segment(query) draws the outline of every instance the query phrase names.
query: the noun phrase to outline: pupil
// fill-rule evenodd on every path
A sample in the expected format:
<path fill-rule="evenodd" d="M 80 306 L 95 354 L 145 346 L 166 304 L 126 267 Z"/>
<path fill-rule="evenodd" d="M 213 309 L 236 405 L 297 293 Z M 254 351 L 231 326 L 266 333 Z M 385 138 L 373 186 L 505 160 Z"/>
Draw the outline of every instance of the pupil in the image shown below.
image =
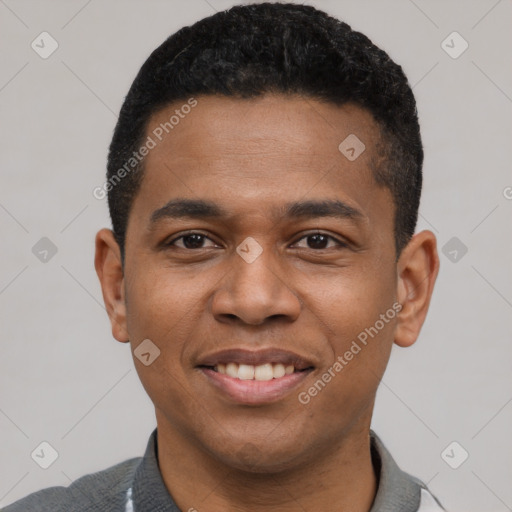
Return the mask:
<path fill-rule="evenodd" d="M 185 247 L 190 249 L 197 248 L 201 248 L 202 245 L 204 240 L 203 241 L 204 236 L 200 234 L 190 234 L 192 235 L 188 235 L 183 238 L 183 243 Z"/>
<path fill-rule="evenodd" d="M 324 235 L 318 234 L 314 234 L 316 235 L 311 235 L 308 237 L 309 241 L 308 243 L 311 248 L 322 249 L 326 247 L 327 243 L 327 237 Z"/>

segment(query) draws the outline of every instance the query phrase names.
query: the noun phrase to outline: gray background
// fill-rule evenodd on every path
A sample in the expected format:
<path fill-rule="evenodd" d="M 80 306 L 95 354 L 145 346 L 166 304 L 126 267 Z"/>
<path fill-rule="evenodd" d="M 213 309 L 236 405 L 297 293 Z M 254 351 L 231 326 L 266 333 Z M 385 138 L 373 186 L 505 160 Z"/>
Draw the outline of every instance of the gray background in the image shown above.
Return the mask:
<path fill-rule="evenodd" d="M 155 422 L 152 405 L 138 380 L 128 347 L 113 340 L 93 264 L 94 234 L 100 227 L 110 226 L 106 201 L 93 198 L 92 190 L 103 183 L 107 149 L 121 103 L 140 65 L 155 47 L 178 28 L 236 3 L 228 0 L 146 1 L 52 1 L 0 0 L 0 68 L 1 150 L 0 228 L 1 238 L 0 301 L 1 336 L 0 385 L 0 507 L 36 490 L 51 485 L 67 485 L 77 477 L 142 453 Z M 365 33 L 402 65 L 416 94 L 426 154 L 424 191 L 418 229 L 431 228 L 438 237 L 440 250 L 454 237 L 441 256 L 441 270 L 427 321 L 417 344 L 407 350 L 396 347 L 379 391 L 373 425 L 403 469 L 424 480 L 450 511 L 512 511 L 512 349 L 511 338 L 512 294 L 511 237 L 512 177 L 510 170 L 512 138 L 511 0 L 452 1 L 308 1 L 324 9 Z M 46 471 L 29 456 L 42 441 L 50 442 L 60 456 Z M 48 31 L 60 47 L 44 60 L 30 46 L 42 31 Z M 456 60 L 446 53 L 441 43 L 455 30 L 470 44 Z M 40 253 L 32 249 L 43 236 L 51 240 L 58 250 L 55 255 Z M 470 456 L 457 470 L 446 464 L 460 462 L 463 448 Z M 440 455 L 453 440 L 459 443 L 447 458 Z M 447 43 L 457 52 L 462 41 L 451 39 Z"/>

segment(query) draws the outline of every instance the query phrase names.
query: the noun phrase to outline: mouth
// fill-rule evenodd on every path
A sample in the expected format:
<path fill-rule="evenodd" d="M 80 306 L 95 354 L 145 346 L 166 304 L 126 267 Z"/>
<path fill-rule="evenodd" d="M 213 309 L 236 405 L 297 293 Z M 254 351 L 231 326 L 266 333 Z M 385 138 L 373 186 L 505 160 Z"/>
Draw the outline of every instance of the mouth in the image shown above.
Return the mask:
<path fill-rule="evenodd" d="M 229 363 L 220 363 L 212 367 L 204 366 L 204 368 L 207 368 L 221 374 L 240 380 L 246 380 L 267 381 L 284 377 L 286 375 L 290 375 L 294 373 L 307 371 L 309 368 L 301 369 L 303 370 L 296 369 L 294 365 L 285 365 L 281 363 L 265 363 L 258 366 L 240 363 L 231 362 Z"/>
<path fill-rule="evenodd" d="M 222 397 L 240 404 L 251 405 L 258 405 L 275 402 L 282 399 L 302 383 L 305 378 L 314 370 L 314 365 L 309 361 L 293 353 L 279 350 L 266 350 L 256 352 L 236 349 L 220 352 L 204 358 L 197 367 L 205 376 L 214 389 L 221 392 Z"/>

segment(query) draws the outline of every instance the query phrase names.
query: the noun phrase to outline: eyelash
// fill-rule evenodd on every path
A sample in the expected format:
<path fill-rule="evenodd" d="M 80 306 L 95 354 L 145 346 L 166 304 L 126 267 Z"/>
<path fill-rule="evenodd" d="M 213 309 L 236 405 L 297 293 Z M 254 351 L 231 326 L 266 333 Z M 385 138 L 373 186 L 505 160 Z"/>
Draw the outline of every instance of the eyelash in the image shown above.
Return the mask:
<path fill-rule="evenodd" d="M 348 247 L 348 244 L 344 242 L 329 234 L 317 231 L 310 233 L 304 235 L 294 242 L 293 245 L 311 236 L 320 235 L 328 238 L 336 243 L 338 247 L 344 248 Z M 169 241 L 164 243 L 164 247 L 176 247 L 175 242 L 188 236 L 195 235 L 200 235 L 214 243 L 215 243 L 212 239 L 205 234 L 197 231 L 192 231 L 179 235 L 181 236 L 176 237 Z M 200 249 L 204 249 L 204 246 L 197 249 L 189 249 L 185 247 L 178 247 L 181 249 L 192 251 Z M 318 252 L 329 248 L 324 248 L 320 249 L 311 249 Z"/>

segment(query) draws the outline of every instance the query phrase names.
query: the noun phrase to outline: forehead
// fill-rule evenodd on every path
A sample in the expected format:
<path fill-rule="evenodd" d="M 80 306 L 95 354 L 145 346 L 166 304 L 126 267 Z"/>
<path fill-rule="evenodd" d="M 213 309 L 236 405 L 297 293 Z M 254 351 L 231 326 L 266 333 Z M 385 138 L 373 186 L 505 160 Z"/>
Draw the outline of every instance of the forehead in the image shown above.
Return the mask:
<path fill-rule="evenodd" d="M 320 164 L 326 159 L 340 156 L 339 145 L 349 136 L 352 141 L 365 140 L 366 149 L 361 162 L 367 162 L 381 136 L 379 129 L 370 112 L 353 104 L 337 105 L 298 95 L 287 96 L 276 94 L 267 94 L 256 98 L 246 99 L 218 96 L 203 96 L 195 99 L 196 106 L 190 108 L 185 100 L 168 105 L 152 116 L 148 124 L 147 134 L 156 139 L 157 147 L 149 154 L 148 163 L 172 147 L 180 151 L 179 157 L 191 156 L 196 157 L 221 153 L 232 158 L 243 157 L 252 154 L 268 158 L 285 156 L 294 160 L 307 158 L 317 160 Z M 186 139 L 186 145 L 181 144 Z"/>
<path fill-rule="evenodd" d="M 216 201 L 234 214 L 261 210 L 262 204 L 279 208 L 282 204 L 306 198 L 341 200 L 345 203 L 369 214 L 389 205 L 388 199 L 382 204 L 376 203 L 374 195 L 389 192 L 377 186 L 373 178 L 372 167 L 378 159 L 374 148 L 380 140 L 379 128 L 370 113 L 356 105 L 348 104 L 339 106 L 300 96 L 265 95 L 254 99 L 239 99 L 215 96 L 199 96 L 192 102 L 185 100 L 166 106 L 151 117 L 145 135 L 155 143 L 145 158 L 143 182 L 135 201 L 138 213 L 149 219 L 156 208 L 164 206 L 172 197 L 188 197 Z"/>

